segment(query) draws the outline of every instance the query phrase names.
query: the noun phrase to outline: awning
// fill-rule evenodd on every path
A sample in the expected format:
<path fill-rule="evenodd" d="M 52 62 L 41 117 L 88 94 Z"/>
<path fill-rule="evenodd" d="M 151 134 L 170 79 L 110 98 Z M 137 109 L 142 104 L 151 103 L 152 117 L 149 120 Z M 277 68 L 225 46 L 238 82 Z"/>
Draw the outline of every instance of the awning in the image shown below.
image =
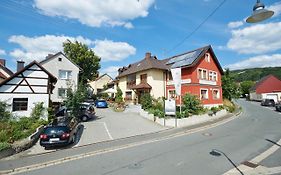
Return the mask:
<path fill-rule="evenodd" d="M 139 84 L 131 87 L 131 89 L 151 89 L 152 88 L 148 83 L 144 82 L 143 82 Z"/>
<path fill-rule="evenodd" d="M 117 93 L 117 90 L 113 89 L 114 88 L 110 88 L 106 90 L 101 93 Z"/>

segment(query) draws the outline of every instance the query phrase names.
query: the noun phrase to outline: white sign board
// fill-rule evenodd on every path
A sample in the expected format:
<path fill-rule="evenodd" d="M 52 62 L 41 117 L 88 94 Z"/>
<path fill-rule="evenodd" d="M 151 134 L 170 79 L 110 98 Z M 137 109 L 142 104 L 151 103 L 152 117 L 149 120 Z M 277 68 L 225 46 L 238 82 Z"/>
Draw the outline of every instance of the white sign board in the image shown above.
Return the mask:
<path fill-rule="evenodd" d="M 168 100 L 165 100 L 165 115 L 176 115 L 176 101 L 172 99 Z"/>
<path fill-rule="evenodd" d="M 171 72 L 175 88 L 176 95 L 180 96 L 181 94 L 181 68 L 173 68 L 175 69 L 171 69 Z"/>

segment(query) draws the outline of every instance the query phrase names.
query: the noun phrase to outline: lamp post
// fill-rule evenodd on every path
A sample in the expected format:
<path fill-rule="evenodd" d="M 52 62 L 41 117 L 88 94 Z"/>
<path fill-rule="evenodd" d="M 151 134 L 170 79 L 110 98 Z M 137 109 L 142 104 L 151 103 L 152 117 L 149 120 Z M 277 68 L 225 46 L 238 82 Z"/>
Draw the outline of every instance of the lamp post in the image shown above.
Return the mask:
<path fill-rule="evenodd" d="M 253 8 L 253 14 L 246 19 L 246 22 L 249 23 L 255 23 L 260 22 L 269 18 L 273 16 L 274 12 L 270 10 L 265 9 L 265 5 L 259 0 L 257 0 L 257 1 Z"/>

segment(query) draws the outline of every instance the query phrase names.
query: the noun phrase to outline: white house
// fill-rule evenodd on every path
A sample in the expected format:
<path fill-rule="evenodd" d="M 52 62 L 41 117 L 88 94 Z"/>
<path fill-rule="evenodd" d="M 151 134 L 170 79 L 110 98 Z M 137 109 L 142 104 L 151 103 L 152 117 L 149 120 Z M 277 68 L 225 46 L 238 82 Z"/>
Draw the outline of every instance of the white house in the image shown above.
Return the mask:
<path fill-rule="evenodd" d="M 43 102 L 45 108 L 49 107 L 50 101 L 49 99 L 57 79 L 37 62 L 34 61 L 25 67 L 24 66 L 24 62 L 18 62 L 18 71 L 14 74 L 0 83 L 0 99 L 8 104 L 12 113 L 16 116 L 29 116 L 36 103 Z"/>
<path fill-rule="evenodd" d="M 0 82 L 4 81 L 4 80 L 13 75 L 13 72 L 9 69 L 6 67 L 6 61 L 4 59 L 0 59 Z"/>
<path fill-rule="evenodd" d="M 113 82 L 113 78 L 107 74 L 102 74 L 104 75 L 99 76 L 95 81 L 89 82 L 90 87 L 93 89 L 93 94 L 97 94 L 103 91 L 101 90 L 104 90 L 104 86 L 108 86 L 108 84 Z"/>
<path fill-rule="evenodd" d="M 66 56 L 66 55 L 61 52 L 59 52 L 54 55 L 48 55 L 45 60 L 41 61 L 40 64 L 53 75 L 58 79 L 54 90 L 52 96 L 51 94 L 51 99 L 53 103 L 58 103 L 62 102 L 66 99 L 67 95 L 67 89 L 71 87 L 73 91 L 77 89 L 78 83 L 79 72 L 81 68 L 69 59 Z"/>

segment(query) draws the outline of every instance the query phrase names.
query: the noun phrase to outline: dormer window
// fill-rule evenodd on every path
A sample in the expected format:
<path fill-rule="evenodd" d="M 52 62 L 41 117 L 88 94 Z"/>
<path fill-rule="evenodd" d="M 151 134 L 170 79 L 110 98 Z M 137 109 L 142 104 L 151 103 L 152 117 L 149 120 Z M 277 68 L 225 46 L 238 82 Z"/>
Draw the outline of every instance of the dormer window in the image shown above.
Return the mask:
<path fill-rule="evenodd" d="M 210 62 L 210 55 L 211 54 L 207 53 L 205 55 L 205 60 L 206 62 Z"/>
<path fill-rule="evenodd" d="M 62 60 L 63 59 L 59 57 L 58 60 L 59 61 L 61 62 Z"/>

